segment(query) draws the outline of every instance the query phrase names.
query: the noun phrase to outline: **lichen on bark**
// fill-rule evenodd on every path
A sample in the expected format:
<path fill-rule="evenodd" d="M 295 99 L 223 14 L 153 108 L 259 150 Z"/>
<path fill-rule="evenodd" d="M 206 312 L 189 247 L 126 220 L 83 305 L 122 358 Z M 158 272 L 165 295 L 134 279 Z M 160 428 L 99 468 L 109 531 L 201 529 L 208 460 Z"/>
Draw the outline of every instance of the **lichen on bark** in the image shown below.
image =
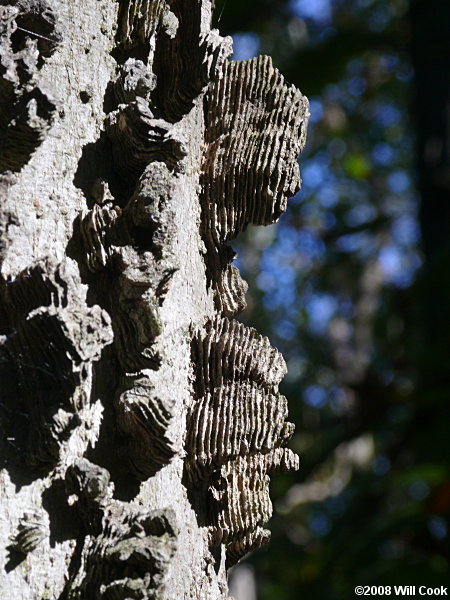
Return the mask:
<path fill-rule="evenodd" d="M 245 305 L 246 285 L 232 261 L 234 254 L 228 243 L 251 223 L 261 225 L 275 222 L 300 184 L 297 157 L 305 141 L 308 101 L 282 78 L 267 56 L 241 62 L 231 61 L 232 41 L 211 28 L 211 0 L 10 0 L 0 5 L 0 378 L 1 457 L 0 488 L 0 590 L 15 590 L 15 597 L 68 599 L 94 598 L 227 599 L 226 569 L 271 537 L 264 526 L 271 514 L 268 473 L 298 468 L 298 458 L 286 446 L 294 428 L 287 420 L 287 402 L 277 389 L 285 371 L 284 361 L 268 340 L 233 318 Z"/>

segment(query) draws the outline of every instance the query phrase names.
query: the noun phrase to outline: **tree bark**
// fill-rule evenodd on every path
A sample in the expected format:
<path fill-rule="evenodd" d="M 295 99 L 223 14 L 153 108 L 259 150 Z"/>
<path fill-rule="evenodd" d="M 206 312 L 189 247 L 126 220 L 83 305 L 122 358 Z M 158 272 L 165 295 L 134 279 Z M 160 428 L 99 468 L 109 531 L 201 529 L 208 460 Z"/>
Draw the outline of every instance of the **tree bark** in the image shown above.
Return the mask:
<path fill-rule="evenodd" d="M 250 223 L 262 225 L 276 221 L 301 183 L 296 159 L 304 143 L 308 111 L 307 99 L 285 82 L 266 56 L 240 63 L 229 61 L 232 41 L 211 30 L 210 0 L 13 0 L 0 2 L 0 226 L 1 230 L 0 325 L 1 428 L 0 521 L 1 590 L 18 599 L 227 598 L 226 568 L 269 540 L 269 532 L 262 527 L 271 514 L 267 473 L 297 467 L 297 457 L 285 447 L 294 427 L 286 421 L 288 404 L 277 388 L 286 368 L 280 354 L 261 335 L 232 319 L 243 307 L 246 286 L 231 263 L 235 255 L 227 243 Z"/>

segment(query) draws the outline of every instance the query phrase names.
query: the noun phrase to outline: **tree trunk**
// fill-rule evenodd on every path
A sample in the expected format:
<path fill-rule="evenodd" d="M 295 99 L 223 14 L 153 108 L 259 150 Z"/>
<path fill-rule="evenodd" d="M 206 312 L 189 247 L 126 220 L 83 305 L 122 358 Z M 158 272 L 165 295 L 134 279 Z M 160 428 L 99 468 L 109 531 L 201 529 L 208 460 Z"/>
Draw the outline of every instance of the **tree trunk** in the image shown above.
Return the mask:
<path fill-rule="evenodd" d="M 414 84 L 415 97 L 413 112 L 417 134 L 417 181 L 420 194 L 420 222 L 424 255 L 422 313 L 426 331 L 422 343 L 423 350 L 419 370 L 426 386 L 448 384 L 449 378 L 447 358 L 450 348 L 448 332 L 450 324 L 450 286 L 443 275 L 447 271 L 450 255 L 450 81 L 448 74 L 450 67 L 450 46 L 449 41 L 450 5 L 447 0 L 413 0 L 410 7 L 412 38 L 411 50 L 415 76 Z"/>
<path fill-rule="evenodd" d="M 277 390 L 286 367 L 281 356 L 262 336 L 232 319 L 243 306 L 246 286 L 231 262 L 235 256 L 227 243 L 250 223 L 263 225 L 276 221 L 300 183 L 296 158 L 304 142 L 308 110 L 307 99 L 284 81 L 266 56 L 239 63 L 227 60 L 232 42 L 211 29 L 210 0 L 3 0 L 0 4 L 0 184 L 1 272 L 0 283 L 1 470 L 0 480 L 1 592 L 16 599 L 227 598 L 226 569 L 247 553 L 267 542 L 270 534 L 262 527 L 271 514 L 267 473 L 297 467 L 297 457 L 285 447 L 294 427 L 287 420 L 286 400 Z"/>

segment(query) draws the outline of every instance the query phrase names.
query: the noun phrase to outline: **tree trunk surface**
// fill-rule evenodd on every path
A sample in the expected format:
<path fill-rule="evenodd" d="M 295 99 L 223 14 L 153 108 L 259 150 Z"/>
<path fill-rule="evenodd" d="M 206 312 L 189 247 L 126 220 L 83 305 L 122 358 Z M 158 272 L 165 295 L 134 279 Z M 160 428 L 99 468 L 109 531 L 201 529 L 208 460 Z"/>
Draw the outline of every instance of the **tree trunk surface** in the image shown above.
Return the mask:
<path fill-rule="evenodd" d="M 285 372 L 284 360 L 267 339 L 232 318 L 244 307 L 246 286 L 232 262 L 234 254 L 228 243 L 250 224 L 264 225 L 275 222 L 300 184 L 297 157 L 305 141 L 308 101 L 282 78 L 267 56 L 241 62 L 230 61 L 231 41 L 212 29 L 210 0 L 13 0 L 0 2 L 0 409 L 1 423 L 0 522 L 1 592 L 13 599 L 228 599 L 226 569 L 270 539 L 264 526 L 271 514 L 268 473 L 297 468 L 298 457 L 285 447 L 294 428 L 287 420 L 287 404 L 277 387 Z"/>

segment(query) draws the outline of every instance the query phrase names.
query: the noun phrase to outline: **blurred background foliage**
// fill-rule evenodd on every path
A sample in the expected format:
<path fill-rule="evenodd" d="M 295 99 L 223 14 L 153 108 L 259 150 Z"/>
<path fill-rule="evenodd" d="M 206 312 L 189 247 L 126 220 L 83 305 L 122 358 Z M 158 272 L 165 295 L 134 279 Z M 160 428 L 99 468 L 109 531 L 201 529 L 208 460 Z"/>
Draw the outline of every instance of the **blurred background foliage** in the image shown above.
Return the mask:
<path fill-rule="evenodd" d="M 449 400 L 450 392 L 450 149 L 450 0 L 216 0 L 214 25 L 234 38 L 235 60 L 268 53 L 288 80 L 310 98 L 311 114 L 307 146 L 300 159 L 303 188 L 290 202 L 288 210 L 276 226 L 251 228 L 234 244 L 239 252 L 237 263 L 250 285 L 247 309 L 241 318 L 267 336 L 285 355 L 289 371 L 281 390 L 289 398 L 291 418 L 298 427 L 290 445 L 301 455 L 301 470 L 294 475 L 272 478 L 274 509 L 271 546 L 255 554 L 231 577 L 235 600 L 352 599 L 354 585 L 441 585 L 449 582 L 450 440 Z"/>

